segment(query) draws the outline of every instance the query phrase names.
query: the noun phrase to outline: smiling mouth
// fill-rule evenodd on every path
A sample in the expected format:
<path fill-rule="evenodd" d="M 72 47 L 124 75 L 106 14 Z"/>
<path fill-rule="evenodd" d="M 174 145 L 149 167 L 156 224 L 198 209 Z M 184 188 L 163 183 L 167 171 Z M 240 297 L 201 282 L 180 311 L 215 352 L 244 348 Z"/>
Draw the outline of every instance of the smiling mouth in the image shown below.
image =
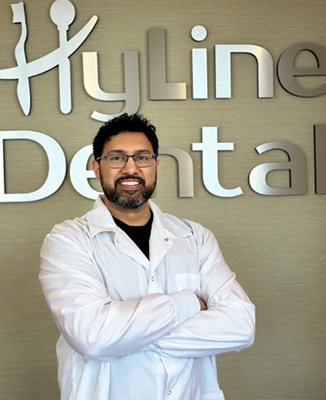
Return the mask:
<path fill-rule="evenodd" d="M 123 177 L 125 178 L 120 178 L 116 183 L 116 185 L 118 185 L 127 192 L 129 192 L 129 193 L 137 191 L 141 186 L 144 186 L 144 182 L 143 179 L 139 178 L 135 179 L 134 177 Z"/>
<path fill-rule="evenodd" d="M 141 184 L 137 181 L 123 181 L 119 183 L 123 186 L 135 186 Z"/>

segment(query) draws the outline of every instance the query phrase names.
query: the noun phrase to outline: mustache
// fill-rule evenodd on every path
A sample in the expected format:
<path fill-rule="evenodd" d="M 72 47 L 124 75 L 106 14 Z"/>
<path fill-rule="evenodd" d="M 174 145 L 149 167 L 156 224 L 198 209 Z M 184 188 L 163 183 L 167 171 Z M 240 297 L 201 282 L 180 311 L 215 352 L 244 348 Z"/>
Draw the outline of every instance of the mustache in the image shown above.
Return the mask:
<path fill-rule="evenodd" d="M 126 179 L 136 180 L 140 182 L 141 184 L 145 186 L 145 180 L 137 175 L 127 175 L 129 174 L 122 176 L 116 179 L 115 181 L 115 185 L 116 185 L 122 181 Z"/>

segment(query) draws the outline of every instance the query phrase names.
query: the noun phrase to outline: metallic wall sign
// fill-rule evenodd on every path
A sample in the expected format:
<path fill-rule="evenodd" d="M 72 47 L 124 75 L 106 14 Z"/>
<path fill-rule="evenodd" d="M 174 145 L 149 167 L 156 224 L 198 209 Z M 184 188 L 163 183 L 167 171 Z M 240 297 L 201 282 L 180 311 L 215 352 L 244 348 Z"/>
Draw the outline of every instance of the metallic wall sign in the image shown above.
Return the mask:
<path fill-rule="evenodd" d="M 23 202 L 40 200 L 51 195 L 61 186 L 66 174 L 66 161 L 63 150 L 55 140 L 43 133 L 32 131 L 1 131 L 0 136 L 0 153 L 2 157 L 0 164 L 0 202 Z M 72 38 L 68 38 L 68 31 L 76 16 L 75 8 L 70 0 L 55 0 L 50 7 L 50 19 L 57 26 L 59 38 L 59 48 L 36 60 L 28 61 L 25 50 L 28 28 L 23 2 L 12 4 L 13 22 L 21 25 L 21 33 L 15 48 L 16 66 L 0 70 L 0 80 L 16 80 L 18 101 L 24 114 L 29 115 L 31 111 L 31 93 L 29 79 L 58 67 L 58 76 L 60 109 L 63 114 L 71 113 L 72 107 L 70 57 L 85 41 L 93 30 L 98 20 L 98 16 L 93 16 Z M 256 148 L 258 154 L 279 148 L 288 154 L 289 161 L 267 163 L 256 166 L 249 172 L 249 182 L 251 189 L 260 194 L 270 196 L 301 195 L 306 193 L 306 169 L 304 153 L 296 144 L 281 141 L 262 144 Z M 40 189 L 29 193 L 6 193 L 5 182 L 5 167 L 4 140 L 31 140 L 41 145 L 47 156 L 49 166 L 47 179 Z M 87 94 L 94 99 L 106 102 L 120 102 L 124 103 L 119 114 L 104 114 L 94 110 L 90 117 L 103 122 L 123 113 L 136 113 L 140 107 L 139 55 L 137 51 L 124 51 L 123 55 L 124 59 L 124 93 L 109 93 L 102 90 L 99 81 L 98 66 L 99 58 L 97 52 L 83 52 L 82 59 L 84 88 Z M 257 63 L 257 98 L 274 98 L 274 81 L 273 76 L 274 64 L 271 54 L 263 47 L 251 44 L 215 44 L 215 97 L 229 99 L 232 95 L 231 69 L 232 63 L 232 55 L 244 53 L 252 55 Z M 311 89 L 301 88 L 295 78 L 299 76 L 326 76 L 326 50 L 323 46 L 311 43 L 298 43 L 285 50 L 280 57 L 277 66 L 277 74 L 282 87 L 293 95 L 303 97 L 316 97 L 326 93 L 326 85 Z M 171 83 L 167 81 L 167 69 L 166 33 L 164 29 L 153 28 L 148 30 L 148 52 L 150 100 L 168 100 L 178 101 L 187 99 L 187 84 L 183 82 Z M 219 151 L 234 151 L 234 142 L 222 143 L 218 141 L 218 127 L 202 127 L 202 142 L 192 144 L 192 151 L 202 151 L 202 179 L 207 190 L 215 196 L 230 198 L 243 195 L 242 187 L 224 188 L 219 181 Z M 78 151 L 72 159 L 70 167 L 70 179 L 75 190 L 85 197 L 94 199 L 99 193 L 90 186 L 88 180 L 95 178 L 92 170 L 86 170 L 92 151 L 89 145 Z M 191 48 L 192 99 L 204 100 L 208 99 L 208 53 L 206 47 Z M 179 193 L 179 197 L 194 197 L 193 161 L 191 157 L 186 151 L 172 147 L 163 147 L 159 154 L 172 156 L 177 160 Z M 315 129 L 315 177 L 317 194 L 326 194 L 326 167 L 325 163 L 326 143 L 326 125 L 317 125 Z M 268 186 L 267 173 L 278 170 L 289 170 L 289 186 L 280 188 Z M 316 68 L 295 68 L 295 59 L 301 51 L 308 51 L 314 55 L 316 62 Z M 191 38 L 197 43 L 201 43 L 208 37 L 207 29 L 201 25 L 195 25 L 191 31 Z"/>
<path fill-rule="evenodd" d="M 66 173 L 66 161 L 63 149 L 54 139 L 41 132 L 29 131 L 0 131 L 0 154 L 2 154 L 2 161 L 0 165 L 0 202 L 29 202 L 43 199 L 50 196 L 58 190 L 64 181 Z M 274 162 L 262 164 L 255 167 L 249 172 L 249 184 L 253 191 L 260 194 L 270 196 L 304 195 L 306 191 L 306 165 L 304 153 L 298 146 L 292 143 L 279 141 L 262 144 L 256 148 L 258 155 L 273 150 L 283 150 L 288 156 L 289 162 Z M 48 160 L 48 175 L 45 182 L 40 189 L 29 193 L 6 193 L 5 180 L 5 165 L 4 140 L 29 140 L 39 144 L 46 153 Z M 219 181 L 219 151 L 233 151 L 234 143 L 222 143 L 218 141 L 218 127 L 202 127 L 202 142 L 192 144 L 193 151 L 202 151 L 202 179 L 207 190 L 215 196 L 229 198 L 238 196 L 243 194 L 241 187 L 230 189 L 224 188 Z M 90 145 L 79 150 L 72 159 L 70 166 L 70 180 L 76 191 L 86 198 L 95 199 L 99 193 L 89 185 L 89 179 L 95 179 L 94 171 L 86 169 L 92 154 L 92 146 Z M 194 197 L 194 183 L 193 164 L 191 156 L 184 150 L 172 147 L 162 147 L 159 154 L 173 156 L 178 162 L 179 197 Z M 326 194 L 325 175 L 326 125 L 315 126 L 315 143 L 322 146 L 315 149 L 316 194 Z M 271 187 L 267 181 L 267 176 L 270 172 L 279 170 L 289 170 L 289 187 Z"/>
<path fill-rule="evenodd" d="M 75 8 L 70 0 L 55 0 L 50 7 L 50 19 L 57 27 L 59 35 L 59 48 L 36 60 L 28 62 L 25 50 L 28 28 L 23 2 L 12 4 L 13 22 L 21 25 L 21 34 L 15 48 L 16 66 L 0 70 L 0 80 L 17 80 L 17 94 L 20 105 L 25 115 L 29 115 L 31 111 L 31 93 L 29 79 L 58 67 L 59 83 L 60 111 L 65 114 L 70 113 L 72 108 L 70 57 L 85 41 L 91 33 L 99 19 L 95 15 L 72 38 L 68 39 L 67 33 L 76 16 Z M 140 90 L 138 52 L 134 51 L 125 51 L 124 56 L 124 69 L 125 93 L 107 93 L 101 90 L 98 80 L 98 52 L 83 52 L 83 64 L 84 86 L 85 90 L 91 97 L 101 101 L 112 102 L 120 101 L 126 103 L 119 114 L 104 114 L 94 111 L 90 117 L 100 121 L 105 121 L 124 112 L 134 113 L 138 111 L 140 106 Z M 295 96 L 308 97 L 319 96 L 326 93 L 326 84 L 314 89 L 302 88 L 295 79 L 298 76 L 326 76 L 326 48 L 320 45 L 311 43 L 298 43 L 285 50 L 280 57 L 277 66 L 277 76 L 283 88 Z M 232 84 L 231 80 L 232 54 L 250 53 L 256 60 L 257 64 L 257 76 L 258 98 L 274 98 L 274 70 L 272 57 L 268 50 L 260 46 L 252 44 L 215 44 L 215 95 L 217 99 L 232 97 L 231 90 Z M 148 30 L 148 51 L 150 100 L 187 100 L 187 86 L 186 82 L 171 83 L 167 82 L 166 59 L 166 33 L 164 29 L 152 28 Z M 208 89 L 207 48 L 192 48 L 192 99 L 208 99 Z M 316 68 L 294 68 L 295 57 L 302 51 L 310 51 L 316 58 Z M 192 27 L 191 36 L 196 43 L 205 41 L 207 35 L 207 29 L 201 25 Z"/>

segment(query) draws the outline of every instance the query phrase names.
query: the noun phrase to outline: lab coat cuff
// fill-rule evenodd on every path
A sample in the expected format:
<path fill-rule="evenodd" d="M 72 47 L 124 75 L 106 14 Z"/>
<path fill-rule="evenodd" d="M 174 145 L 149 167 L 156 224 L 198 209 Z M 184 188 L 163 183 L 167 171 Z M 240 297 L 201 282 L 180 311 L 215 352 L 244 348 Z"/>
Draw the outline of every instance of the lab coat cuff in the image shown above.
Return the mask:
<path fill-rule="evenodd" d="M 200 304 L 195 294 L 190 291 L 181 291 L 179 292 L 173 293 L 169 295 L 170 298 L 174 304 L 176 310 L 178 321 L 178 325 L 182 324 L 187 320 L 192 317 L 200 311 Z"/>

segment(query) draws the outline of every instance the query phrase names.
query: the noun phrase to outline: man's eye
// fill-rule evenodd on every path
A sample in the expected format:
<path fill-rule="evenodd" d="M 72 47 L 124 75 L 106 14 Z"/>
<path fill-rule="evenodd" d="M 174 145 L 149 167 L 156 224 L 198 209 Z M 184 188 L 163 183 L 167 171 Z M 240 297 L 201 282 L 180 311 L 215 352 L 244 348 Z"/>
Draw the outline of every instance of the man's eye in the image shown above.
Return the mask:
<path fill-rule="evenodd" d="M 124 159 L 124 156 L 121 156 L 118 155 L 114 156 L 109 156 L 108 159 L 110 161 L 120 161 Z"/>
<path fill-rule="evenodd" d="M 142 161 L 147 160 L 149 159 L 149 155 L 147 154 L 142 154 L 144 155 L 139 155 L 135 156 L 135 159 L 138 161 Z"/>

